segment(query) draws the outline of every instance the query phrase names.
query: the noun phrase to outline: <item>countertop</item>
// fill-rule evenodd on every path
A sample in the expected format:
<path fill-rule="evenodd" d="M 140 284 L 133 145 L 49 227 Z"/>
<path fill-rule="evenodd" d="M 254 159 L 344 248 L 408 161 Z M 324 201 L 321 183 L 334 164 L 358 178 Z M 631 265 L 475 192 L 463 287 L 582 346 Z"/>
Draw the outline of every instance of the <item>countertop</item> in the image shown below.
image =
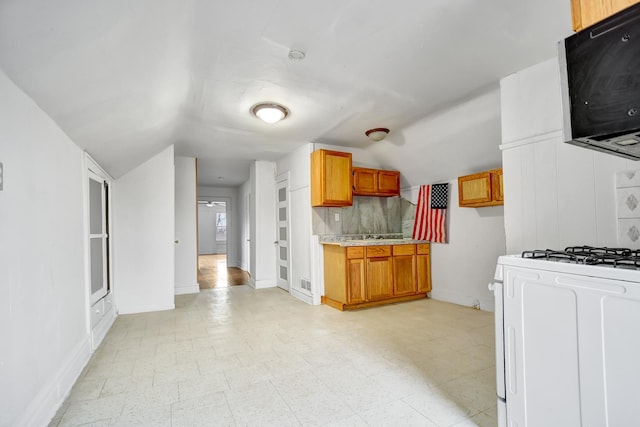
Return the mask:
<path fill-rule="evenodd" d="M 320 236 L 318 241 L 322 244 L 329 245 L 334 245 L 343 247 L 360 246 L 379 246 L 390 245 L 413 244 L 431 243 L 429 241 L 421 240 L 417 240 L 409 238 L 403 238 L 400 236 L 384 236 L 384 235 L 372 237 L 367 237 L 360 235 L 354 236 L 348 235 L 346 236 Z"/>

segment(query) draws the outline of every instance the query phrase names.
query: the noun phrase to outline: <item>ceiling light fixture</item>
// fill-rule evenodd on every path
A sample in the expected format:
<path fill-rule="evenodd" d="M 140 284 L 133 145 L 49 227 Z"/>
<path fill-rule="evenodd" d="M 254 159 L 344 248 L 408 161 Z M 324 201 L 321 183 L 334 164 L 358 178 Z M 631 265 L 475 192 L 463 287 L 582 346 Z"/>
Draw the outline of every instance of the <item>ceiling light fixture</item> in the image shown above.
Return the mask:
<path fill-rule="evenodd" d="M 271 124 L 275 123 L 286 118 L 289 114 L 289 110 L 285 107 L 279 104 L 275 103 L 261 103 L 254 105 L 251 109 L 252 114 L 259 118 L 265 122 Z"/>
<path fill-rule="evenodd" d="M 375 141 L 380 141 L 384 139 L 387 135 L 389 133 L 389 129 L 385 128 L 376 128 L 365 131 L 365 134 L 370 140 Z"/>
<path fill-rule="evenodd" d="M 302 61 L 305 57 L 306 56 L 304 52 L 299 50 L 291 50 L 288 54 L 288 58 L 293 61 Z"/>

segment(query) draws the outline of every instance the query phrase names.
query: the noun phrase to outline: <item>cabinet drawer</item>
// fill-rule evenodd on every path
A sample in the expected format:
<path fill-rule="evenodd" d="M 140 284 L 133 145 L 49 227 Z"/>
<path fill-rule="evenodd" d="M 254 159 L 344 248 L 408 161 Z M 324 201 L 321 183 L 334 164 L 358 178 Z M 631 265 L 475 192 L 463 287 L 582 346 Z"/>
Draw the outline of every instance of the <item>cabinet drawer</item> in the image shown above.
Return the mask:
<path fill-rule="evenodd" d="M 364 247 L 360 246 L 356 247 L 347 247 L 346 249 L 346 253 L 347 259 L 357 259 L 364 258 Z"/>
<path fill-rule="evenodd" d="M 394 245 L 393 248 L 393 254 L 394 256 L 399 255 L 411 255 L 415 254 L 416 249 L 416 245 L 412 244 L 408 244 L 406 245 Z"/>
<path fill-rule="evenodd" d="M 109 293 L 103 298 L 104 302 L 104 314 L 106 314 L 110 312 L 112 310 L 113 306 L 113 298 L 111 294 L 112 293 Z"/>
<path fill-rule="evenodd" d="M 430 244 L 426 243 L 428 244 L 417 244 L 417 253 L 420 254 L 429 254 L 430 252 Z"/>
<path fill-rule="evenodd" d="M 90 312 L 91 324 L 91 328 L 95 327 L 99 322 L 102 318 L 104 314 L 104 299 L 101 299 L 95 304 L 91 307 Z"/>
<path fill-rule="evenodd" d="M 367 258 L 378 257 L 390 257 L 391 255 L 391 246 L 386 245 L 388 246 L 368 246 L 366 249 L 366 256 Z"/>

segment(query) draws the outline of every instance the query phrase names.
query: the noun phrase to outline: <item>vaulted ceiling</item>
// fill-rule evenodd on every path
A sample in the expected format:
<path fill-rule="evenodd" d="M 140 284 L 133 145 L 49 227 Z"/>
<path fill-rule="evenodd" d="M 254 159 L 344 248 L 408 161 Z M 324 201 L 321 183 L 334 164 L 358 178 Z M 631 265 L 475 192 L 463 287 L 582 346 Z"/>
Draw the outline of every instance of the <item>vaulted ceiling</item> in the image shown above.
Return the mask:
<path fill-rule="evenodd" d="M 375 126 L 400 129 L 454 101 L 495 82 L 505 75 L 555 55 L 555 43 L 567 35 L 570 27 L 569 0 L 325 0 L 320 2 L 300 0 L 110 0 L 0 0 L 0 67 L 78 144 L 98 160 L 116 178 L 170 144 L 175 144 L 177 154 L 201 158 L 218 166 L 214 179 L 246 165 L 251 159 L 274 160 L 307 142 L 320 142 L 363 148 L 367 142 L 364 131 Z M 260 101 L 276 101 L 292 110 L 287 120 L 270 126 L 249 114 L 250 107 Z M 287 55 L 292 48 L 307 53 L 303 61 L 291 61 Z"/>

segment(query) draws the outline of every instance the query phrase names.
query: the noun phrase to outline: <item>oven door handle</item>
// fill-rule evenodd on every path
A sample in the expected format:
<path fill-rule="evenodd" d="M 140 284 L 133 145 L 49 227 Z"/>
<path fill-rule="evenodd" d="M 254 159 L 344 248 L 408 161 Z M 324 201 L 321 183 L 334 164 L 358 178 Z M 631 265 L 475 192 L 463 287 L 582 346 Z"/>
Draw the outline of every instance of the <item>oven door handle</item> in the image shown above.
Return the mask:
<path fill-rule="evenodd" d="M 497 282 L 489 284 L 489 290 L 493 291 L 495 304 L 494 316 L 495 320 L 495 328 L 496 380 L 497 396 L 504 400 L 506 398 L 505 367 L 505 351 L 504 328 L 503 286 L 503 283 Z"/>

